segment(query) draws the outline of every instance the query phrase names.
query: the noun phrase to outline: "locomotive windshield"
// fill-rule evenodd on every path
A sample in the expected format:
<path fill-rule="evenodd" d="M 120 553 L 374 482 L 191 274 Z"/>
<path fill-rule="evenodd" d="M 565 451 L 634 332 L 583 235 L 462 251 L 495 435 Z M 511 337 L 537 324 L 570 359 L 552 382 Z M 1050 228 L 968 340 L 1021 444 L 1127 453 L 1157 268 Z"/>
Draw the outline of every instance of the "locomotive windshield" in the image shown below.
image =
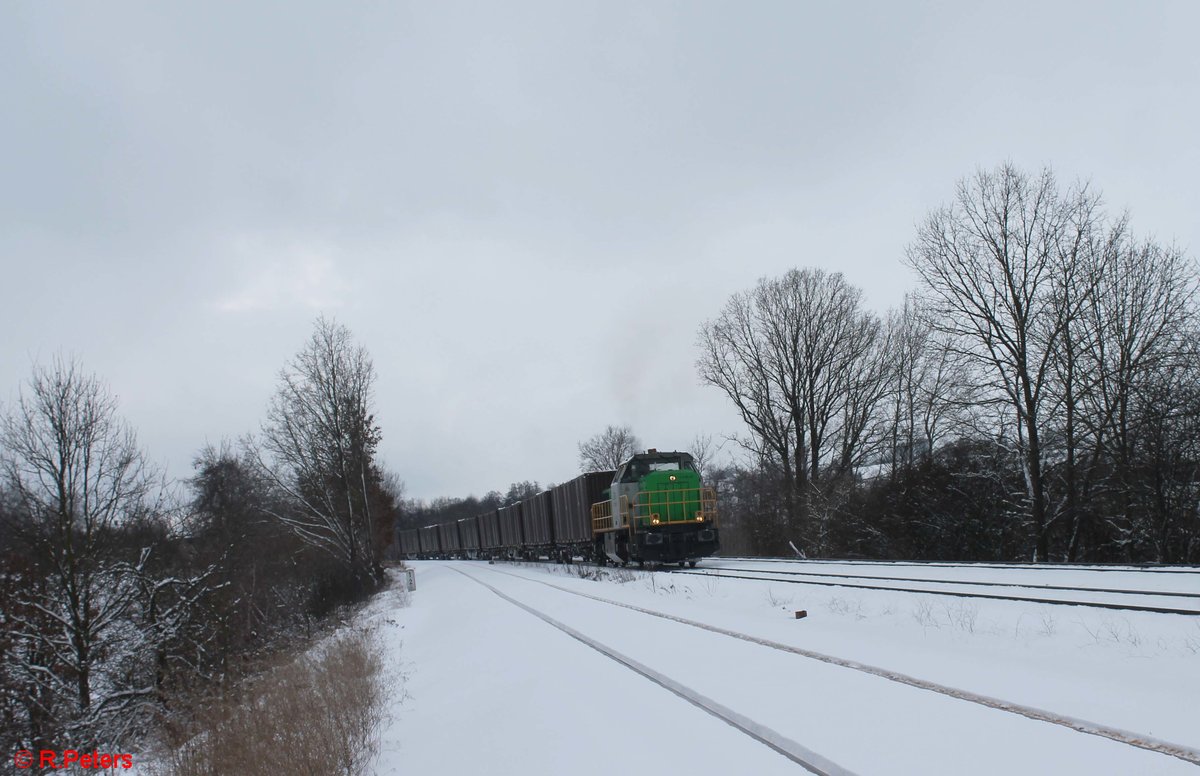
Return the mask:
<path fill-rule="evenodd" d="M 694 466 L 692 456 L 686 453 L 658 453 L 637 455 L 618 470 L 616 480 L 620 482 L 636 482 L 650 472 L 663 471 L 694 470 Z"/>

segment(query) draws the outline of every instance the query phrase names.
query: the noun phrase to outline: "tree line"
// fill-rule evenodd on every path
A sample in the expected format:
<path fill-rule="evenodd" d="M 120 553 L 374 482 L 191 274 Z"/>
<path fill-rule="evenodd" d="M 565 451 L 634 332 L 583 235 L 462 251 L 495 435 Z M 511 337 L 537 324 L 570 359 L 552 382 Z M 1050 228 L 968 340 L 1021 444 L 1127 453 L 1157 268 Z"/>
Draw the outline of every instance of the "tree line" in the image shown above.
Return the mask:
<path fill-rule="evenodd" d="M 363 598 L 381 585 L 383 552 L 391 540 L 401 485 L 375 461 L 381 433 L 373 414 L 374 369 L 368 355 L 344 326 L 319 318 L 309 341 L 283 369 L 259 431 L 238 442 L 203 447 L 196 455 L 193 475 L 185 483 L 171 484 L 148 461 L 105 382 L 68 358 L 37 366 L 0 423 L 0 749 L 124 747 L 158 727 L 184 721 L 192 699 L 221 691 L 267 655 L 307 635 L 336 607 Z"/>
<path fill-rule="evenodd" d="M 900 307 L 881 318 L 863 307 L 862 294 L 839 273 L 799 268 L 736 295 L 699 332 L 698 376 L 722 391 L 738 410 L 746 429 L 734 438 L 747 462 L 715 473 L 721 488 L 728 545 L 745 552 L 786 552 L 863 557 L 1188 562 L 1200 561 L 1200 341 L 1196 264 L 1178 248 L 1133 233 L 1128 216 L 1105 213 L 1100 196 L 1086 184 L 1061 185 L 1048 168 L 1032 175 L 1007 164 L 960 181 L 951 202 L 927 214 L 904 254 L 920 283 Z"/>

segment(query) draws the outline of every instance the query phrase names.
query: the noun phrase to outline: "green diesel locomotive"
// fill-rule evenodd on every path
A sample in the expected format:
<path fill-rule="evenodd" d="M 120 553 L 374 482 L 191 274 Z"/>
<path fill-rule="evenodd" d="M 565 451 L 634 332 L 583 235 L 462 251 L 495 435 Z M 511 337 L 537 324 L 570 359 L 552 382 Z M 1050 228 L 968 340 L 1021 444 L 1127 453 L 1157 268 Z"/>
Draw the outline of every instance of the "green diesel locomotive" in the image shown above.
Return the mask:
<path fill-rule="evenodd" d="M 694 566 L 699 558 L 713 555 L 719 547 L 716 519 L 716 499 L 714 490 L 703 486 L 691 455 L 679 452 L 661 452 L 652 449 L 636 455 L 616 470 L 604 499 L 591 506 L 594 557 L 601 562 L 630 563 L 666 563 L 687 562 Z"/>
<path fill-rule="evenodd" d="M 596 563 L 641 564 L 685 563 L 695 566 L 699 559 L 715 554 L 719 548 L 715 490 L 704 486 L 689 453 L 651 450 L 633 456 L 614 471 L 587 473 L 527 499 L 489 512 L 436 526 L 399 531 L 397 537 L 402 558 L 525 559 L 550 558 L 570 563 L 576 556 Z"/>

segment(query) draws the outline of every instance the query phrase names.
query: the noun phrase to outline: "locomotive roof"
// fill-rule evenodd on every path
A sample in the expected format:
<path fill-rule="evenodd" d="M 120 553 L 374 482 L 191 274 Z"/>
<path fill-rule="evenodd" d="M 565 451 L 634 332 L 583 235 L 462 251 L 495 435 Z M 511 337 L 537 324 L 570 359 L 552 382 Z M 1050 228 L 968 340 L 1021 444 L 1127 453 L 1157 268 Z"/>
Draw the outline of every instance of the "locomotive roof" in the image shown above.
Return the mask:
<path fill-rule="evenodd" d="M 670 451 L 668 452 L 652 449 L 645 452 L 636 454 L 625 463 L 636 461 L 682 460 L 692 460 L 693 458 L 690 453 L 679 451 Z"/>

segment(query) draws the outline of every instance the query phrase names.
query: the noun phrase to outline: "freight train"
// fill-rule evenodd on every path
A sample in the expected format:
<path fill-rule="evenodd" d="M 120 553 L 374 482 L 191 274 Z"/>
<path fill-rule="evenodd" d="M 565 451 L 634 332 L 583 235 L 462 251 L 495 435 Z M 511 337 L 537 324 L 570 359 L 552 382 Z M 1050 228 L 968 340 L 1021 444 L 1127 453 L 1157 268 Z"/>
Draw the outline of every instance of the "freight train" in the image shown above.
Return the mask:
<path fill-rule="evenodd" d="M 703 485 L 690 453 L 649 450 L 633 457 L 613 471 L 587 473 L 517 503 L 468 518 L 396 532 L 400 555 L 406 559 L 549 559 L 567 563 L 578 557 L 596 563 L 635 564 L 687 563 L 694 567 L 699 559 L 715 554 L 719 548 L 715 491 Z"/>

